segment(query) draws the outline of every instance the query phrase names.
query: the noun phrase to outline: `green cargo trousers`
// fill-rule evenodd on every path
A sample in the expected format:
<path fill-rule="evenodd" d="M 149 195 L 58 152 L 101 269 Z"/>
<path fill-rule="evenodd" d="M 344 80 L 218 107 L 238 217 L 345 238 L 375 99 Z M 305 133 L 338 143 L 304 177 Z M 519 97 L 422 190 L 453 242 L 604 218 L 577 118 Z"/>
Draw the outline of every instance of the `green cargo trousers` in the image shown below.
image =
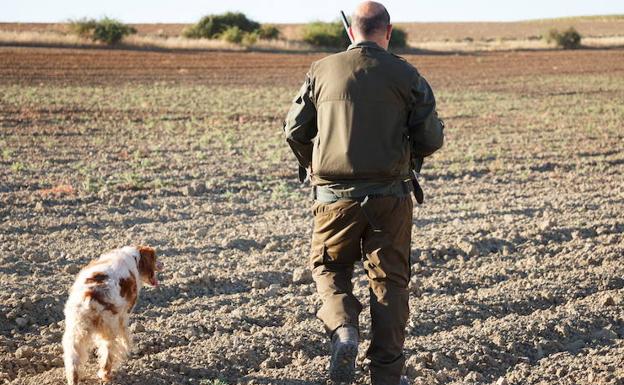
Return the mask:
<path fill-rule="evenodd" d="M 366 355 L 371 360 L 370 369 L 372 385 L 398 385 L 405 361 L 403 350 L 406 324 L 409 316 L 408 287 L 410 276 L 410 250 L 413 204 L 410 195 L 371 198 L 362 208 L 359 202 L 351 200 L 341 200 L 331 203 L 315 202 L 313 207 L 314 223 L 310 261 L 313 274 L 323 304 L 317 314 L 330 335 L 340 326 L 351 325 L 359 329 L 358 318 L 363 306 L 353 294 L 352 276 L 355 262 L 361 259 L 369 281 L 371 323 L 371 343 Z"/>

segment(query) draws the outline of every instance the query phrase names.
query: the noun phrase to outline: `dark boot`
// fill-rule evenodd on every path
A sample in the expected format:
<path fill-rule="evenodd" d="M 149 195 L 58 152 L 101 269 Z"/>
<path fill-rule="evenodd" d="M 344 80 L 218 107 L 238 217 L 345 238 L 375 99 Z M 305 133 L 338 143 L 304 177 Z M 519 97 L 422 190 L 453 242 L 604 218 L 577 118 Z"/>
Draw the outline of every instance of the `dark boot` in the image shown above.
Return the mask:
<path fill-rule="evenodd" d="M 355 363 L 358 351 L 359 338 L 357 329 L 350 325 L 338 327 L 332 337 L 332 349 L 330 362 L 329 375 L 330 379 L 336 382 L 343 383 L 350 383 L 353 381 L 355 372 Z"/>

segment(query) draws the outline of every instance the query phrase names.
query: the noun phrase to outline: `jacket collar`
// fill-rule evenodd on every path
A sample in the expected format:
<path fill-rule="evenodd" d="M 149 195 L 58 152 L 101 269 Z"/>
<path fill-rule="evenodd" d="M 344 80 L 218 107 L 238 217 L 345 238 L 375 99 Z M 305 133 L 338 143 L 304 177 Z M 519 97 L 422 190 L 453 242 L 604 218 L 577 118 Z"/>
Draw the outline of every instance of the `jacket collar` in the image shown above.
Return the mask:
<path fill-rule="evenodd" d="M 385 50 L 376 43 L 371 41 L 361 41 L 357 43 L 352 43 L 347 49 L 347 50 L 351 50 L 357 48 L 369 48 L 381 50 Z"/>

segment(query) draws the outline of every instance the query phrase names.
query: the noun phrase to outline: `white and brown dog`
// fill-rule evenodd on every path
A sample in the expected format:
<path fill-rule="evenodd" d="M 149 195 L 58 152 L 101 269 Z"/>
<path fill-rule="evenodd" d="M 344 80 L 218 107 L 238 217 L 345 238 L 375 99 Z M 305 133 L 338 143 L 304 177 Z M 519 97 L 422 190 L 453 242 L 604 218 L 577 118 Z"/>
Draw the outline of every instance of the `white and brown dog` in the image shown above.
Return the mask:
<path fill-rule="evenodd" d="M 72 287 L 64 310 L 65 316 L 65 332 L 63 338 L 64 361 L 68 384 L 73 385 L 78 383 L 80 365 L 87 359 L 92 348 L 96 347 L 99 360 L 98 377 L 104 381 L 110 381 L 113 371 L 126 356 L 131 347 L 131 340 L 128 330 L 128 317 L 136 302 L 140 290 L 144 282 L 154 287 L 158 284 L 156 273 L 162 269 L 162 265 L 157 261 L 154 248 L 144 246 L 138 247 L 126 246 L 101 255 L 98 259 L 93 261 L 80 271 Z"/>

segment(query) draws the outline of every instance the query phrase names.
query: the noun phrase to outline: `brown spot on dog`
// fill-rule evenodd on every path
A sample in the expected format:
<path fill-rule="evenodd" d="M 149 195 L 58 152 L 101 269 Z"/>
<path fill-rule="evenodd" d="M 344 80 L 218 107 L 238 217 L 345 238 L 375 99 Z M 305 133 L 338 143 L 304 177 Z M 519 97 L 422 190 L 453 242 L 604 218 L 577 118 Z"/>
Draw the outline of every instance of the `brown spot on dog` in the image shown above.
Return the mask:
<path fill-rule="evenodd" d="M 136 303 L 137 297 L 137 283 L 134 274 L 130 273 L 129 277 L 119 279 L 120 290 L 120 294 L 129 304 L 129 309 L 132 309 Z"/>
<path fill-rule="evenodd" d="M 96 272 L 90 277 L 85 280 L 85 283 L 90 284 L 102 284 L 109 277 L 106 273 Z"/>
<path fill-rule="evenodd" d="M 117 314 L 118 312 L 116 307 L 111 303 L 107 301 L 107 296 L 101 291 L 92 289 L 85 292 L 84 298 L 90 298 L 95 301 L 101 304 L 105 308 L 103 309 L 109 311 L 113 314 Z"/>

